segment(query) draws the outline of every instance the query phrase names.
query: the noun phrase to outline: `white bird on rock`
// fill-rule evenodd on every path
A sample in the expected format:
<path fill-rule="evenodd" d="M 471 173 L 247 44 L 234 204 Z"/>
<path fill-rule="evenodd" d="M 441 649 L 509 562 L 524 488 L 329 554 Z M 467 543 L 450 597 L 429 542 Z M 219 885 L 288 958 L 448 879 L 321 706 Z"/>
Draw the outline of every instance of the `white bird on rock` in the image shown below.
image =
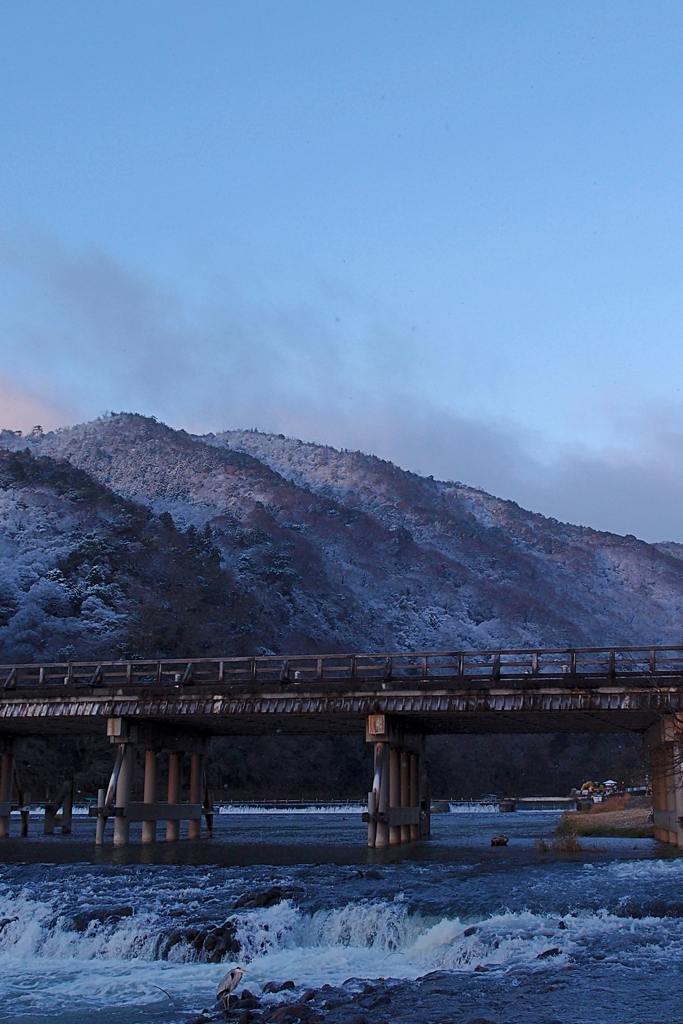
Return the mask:
<path fill-rule="evenodd" d="M 234 991 L 241 981 L 243 976 L 246 972 L 242 967 L 236 967 L 229 970 L 220 981 L 217 992 L 216 1000 L 223 1000 L 225 1011 L 229 1010 L 230 998 L 231 993 Z"/>

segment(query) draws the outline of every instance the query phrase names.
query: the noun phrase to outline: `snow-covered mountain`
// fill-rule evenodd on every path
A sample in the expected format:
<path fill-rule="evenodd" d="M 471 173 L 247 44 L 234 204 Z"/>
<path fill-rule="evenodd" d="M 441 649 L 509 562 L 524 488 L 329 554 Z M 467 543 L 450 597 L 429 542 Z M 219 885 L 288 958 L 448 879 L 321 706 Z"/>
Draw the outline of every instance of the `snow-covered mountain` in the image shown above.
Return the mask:
<path fill-rule="evenodd" d="M 21 437 L 5 430 L 0 441 L 0 660 L 56 657 L 66 649 L 80 657 L 132 654 L 148 655 L 476 648 L 682 642 L 683 565 L 681 545 L 656 545 L 551 520 L 464 485 L 420 477 L 374 457 L 252 431 L 193 436 L 139 415 L 119 414 L 55 432 Z"/>

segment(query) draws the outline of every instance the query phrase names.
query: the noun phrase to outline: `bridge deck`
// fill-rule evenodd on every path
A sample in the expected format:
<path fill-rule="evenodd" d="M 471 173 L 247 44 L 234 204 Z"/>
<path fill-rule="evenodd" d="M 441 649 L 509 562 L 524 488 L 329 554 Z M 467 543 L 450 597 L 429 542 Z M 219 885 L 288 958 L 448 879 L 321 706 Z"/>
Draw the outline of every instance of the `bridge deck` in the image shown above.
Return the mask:
<path fill-rule="evenodd" d="M 614 648 L 402 653 L 375 655 L 340 655 L 18 665 L 0 667 L 4 685 L 0 693 L 0 732 L 29 734 L 60 731 L 101 732 L 108 717 L 127 717 L 155 721 L 222 734 L 270 732 L 362 732 L 368 713 L 399 714 L 424 733 L 523 732 L 599 732 L 644 731 L 666 712 L 683 710 L 683 647 Z"/>

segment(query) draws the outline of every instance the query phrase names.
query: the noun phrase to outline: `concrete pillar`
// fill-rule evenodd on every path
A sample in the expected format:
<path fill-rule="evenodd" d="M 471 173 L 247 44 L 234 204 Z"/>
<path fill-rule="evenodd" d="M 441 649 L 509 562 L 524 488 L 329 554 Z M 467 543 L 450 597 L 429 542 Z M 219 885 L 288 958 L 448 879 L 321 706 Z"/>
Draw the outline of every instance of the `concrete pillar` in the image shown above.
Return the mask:
<path fill-rule="evenodd" d="M 46 801 L 45 808 L 44 822 L 43 835 L 54 835 L 56 811 L 53 801 Z"/>
<path fill-rule="evenodd" d="M 206 835 L 207 840 L 213 838 L 213 824 L 214 820 L 213 807 L 213 799 L 211 793 L 206 785 L 206 780 L 204 780 L 203 798 Z"/>
<path fill-rule="evenodd" d="M 121 765 L 116 787 L 116 814 L 114 822 L 114 836 L 113 841 L 115 846 L 127 845 L 129 841 L 130 823 L 128 816 L 128 811 L 131 799 L 133 775 L 134 747 L 132 743 L 125 743 L 123 747 Z"/>
<path fill-rule="evenodd" d="M 190 804 L 202 804 L 202 798 L 203 765 L 204 759 L 202 753 L 192 753 L 191 758 L 190 783 Z M 201 818 L 196 820 L 190 820 L 188 824 L 188 835 L 189 839 L 197 839 L 201 838 Z"/>
<path fill-rule="evenodd" d="M 418 755 L 412 751 L 410 754 L 410 804 L 411 808 L 419 808 L 419 785 L 418 762 Z M 419 823 L 410 825 L 410 840 L 418 840 L 420 836 L 420 828 Z"/>
<path fill-rule="evenodd" d="M 678 832 L 676 812 L 676 789 L 680 787 L 680 772 L 676 772 L 675 751 L 680 744 L 671 744 L 666 749 L 665 791 L 666 799 L 666 808 L 669 814 L 669 824 L 668 842 L 673 845 L 678 845 Z"/>
<path fill-rule="evenodd" d="M 99 846 L 103 845 L 104 841 L 104 835 L 106 820 L 102 812 L 105 805 L 105 800 L 106 790 L 101 787 L 98 791 L 98 795 L 97 804 L 99 812 L 96 823 L 96 834 L 95 843 Z"/>
<path fill-rule="evenodd" d="M 168 803 L 176 805 L 180 803 L 180 753 L 176 751 L 170 751 L 168 757 Z M 166 827 L 166 842 L 178 841 L 180 836 L 180 822 L 177 820 L 167 820 Z"/>
<path fill-rule="evenodd" d="M 368 836 L 367 841 L 368 847 L 376 847 L 377 824 L 375 817 L 379 807 L 379 795 L 381 783 L 381 778 L 383 751 L 384 745 L 381 743 L 375 743 L 373 747 L 374 754 L 373 777 L 372 787 L 368 794 Z"/>
<path fill-rule="evenodd" d="M 390 809 L 396 807 L 400 807 L 400 756 L 399 751 L 395 746 L 390 746 L 389 761 L 389 801 Z M 400 826 L 390 826 L 389 831 L 389 841 L 390 845 L 397 845 L 401 843 L 401 830 Z"/>
<path fill-rule="evenodd" d="M 20 835 L 24 837 L 28 836 L 29 828 L 30 805 L 31 801 L 31 794 L 27 792 L 24 792 L 22 798 L 23 805 L 20 812 L 21 818 L 21 826 Z"/>
<path fill-rule="evenodd" d="M 155 804 L 157 796 L 157 756 L 156 751 L 152 748 L 147 748 L 145 754 L 145 762 L 143 796 L 143 802 L 146 804 Z M 156 820 L 143 821 L 142 826 L 142 843 L 152 843 L 156 841 Z"/>
<path fill-rule="evenodd" d="M 424 738 L 422 744 L 422 749 L 419 758 L 419 795 L 420 817 L 420 837 L 425 838 L 431 834 L 431 817 L 430 812 L 431 798 L 428 771 L 428 766 L 424 752 Z"/>
<path fill-rule="evenodd" d="M 673 796 L 674 811 L 676 823 L 676 842 L 679 849 L 683 849 L 683 735 L 679 730 L 678 735 L 678 739 L 672 750 L 673 758 L 674 780 L 675 780 Z"/>
<path fill-rule="evenodd" d="M 410 767 L 409 754 L 407 750 L 401 750 L 400 755 L 400 803 L 402 808 L 410 808 Z M 401 825 L 401 842 L 404 843 L 410 841 L 410 824 Z"/>
<path fill-rule="evenodd" d="M 649 758 L 652 781 L 653 799 L 654 833 L 656 839 L 683 848 L 683 720 L 678 716 L 673 714 L 664 716 L 645 733 L 645 747 Z"/>
<path fill-rule="evenodd" d="M 654 826 L 654 839 L 661 841 L 668 842 L 668 835 L 661 835 L 662 831 L 660 817 L 661 813 L 666 811 L 666 798 L 664 784 L 665 773 L 664 764 L 660 765 L 661 751 L 648 743 L 649 733 L 644 736 L 645 753 L 648 759 L 651 779 Z"/>
<path fill-rule="evenodd" d="M 6 749 L 1 757 L 0 768 L 0 803 L 9 804 L 6 814 L 0 815 L 0 837 L 7 837 L 10 833 L 10 816 L 12 797 L 13 783 L 14 761 L 13 752 Z"/>
<path fill-rule="evenodd" d="M 70 836 L 72 829 L 73 797 L 74 787 L 73 779 L 70 783 L 65 784 L 65 793 L 62 805 L 62 813 L 61 834 Z"/>
<path fill-rule="evenodd" d="M 375 815 L 377 810 L 377 794 L 374 789 L 368 792 L 367 804 L 368 826 L 368 830 L 367 843 L 368 847 L 373 848 L 376 846 L 376 836 L 377 824 L 375 819 Z"/>
<path fill-rule="evenodd" d="M 389 843 L 389 829 L 388 820 L 390 800 L 389 787 L 389 750 L 388 743 L 383 742 L 376 745 L 381 748 L 380 766 L 381 765 L 379 784 L 378 812 L 385 817 L 385 821 L 378 821 L 377 825 L 375 847 L 380 848 L 387 847 Z"/>

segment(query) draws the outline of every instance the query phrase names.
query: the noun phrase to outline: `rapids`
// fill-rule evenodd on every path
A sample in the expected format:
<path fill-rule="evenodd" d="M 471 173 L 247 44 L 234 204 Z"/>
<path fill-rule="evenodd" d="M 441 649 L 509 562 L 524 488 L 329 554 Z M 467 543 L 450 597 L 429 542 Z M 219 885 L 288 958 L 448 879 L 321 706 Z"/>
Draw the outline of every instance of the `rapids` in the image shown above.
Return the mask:
<path fill-rule="evenodd" d="M 542 853 L 534 840 L 553 836 L 557 813 L 445 814 L 433 817 L 433 840 L 395 851 L 368 851 L 358 811 L 346 809 L 341 813 L 231 813 L 217 817 L 214 841 L 95 851 L 90 821 L 76 821 L 73 836 L 4 841 L 0 876 L 0 1020 L 26 1024 L 83 1024 L 95 1020 L 120 1024 L 181 1024 L 212 1007 L 217 982 L 230 964 L 240 963 L 248 972 L 243 983 L 269 1010 L 308 994 L 312 1016 L 335 1024 L 347 1021 L 466 1022 L 478 1017 L 509 1024 L 520 1022 L 576 1024 L 645 1024 L 683 1020 L 683 858 L 650 840 L 587 840 L 579 854 Z M 491 849 L 490 839 L 503 825 L 511 840 L 507 848 Z M 289 981 L 295 988 L 263 994 L 265 985 Z"/>

